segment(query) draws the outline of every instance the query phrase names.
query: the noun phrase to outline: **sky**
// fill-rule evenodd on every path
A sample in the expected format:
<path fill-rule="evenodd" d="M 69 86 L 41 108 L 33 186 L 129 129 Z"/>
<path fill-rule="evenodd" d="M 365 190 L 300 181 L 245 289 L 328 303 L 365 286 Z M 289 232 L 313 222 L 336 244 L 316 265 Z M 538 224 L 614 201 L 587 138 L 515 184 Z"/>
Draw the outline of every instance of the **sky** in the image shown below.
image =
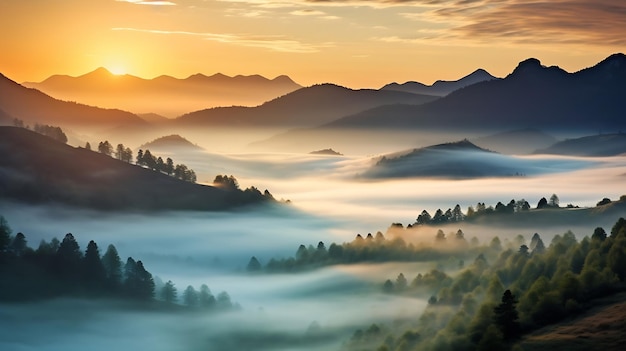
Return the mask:
<path fill-rule="evenodd" d="M 626 2 L 622 0 L 249 0 L 180 0 L 158 1 L 124 0 L 1 0 L 0 5 L 0 48 L 0 72 L 18 82 L 42 80 L 53 74 L 81 75 L 102 66 L 115 73 L 126 73 L 150 79 L 163 74 L 183 78 L 196 73 L 238 75 L 260 74 L 269 78 L 285 74 L 303 85 L 330 82 L 354 88 L 378 88 L 390 82 L 418 81 L 430 85 L 437 79 L 456 80 L 480 67 L 499 77 L 507 76 L 521 60 L 531 57 L 539 58 L 544 65 L 557 65 L 570 72 L 591 66 L 613 53 L 626 52 Z"/>

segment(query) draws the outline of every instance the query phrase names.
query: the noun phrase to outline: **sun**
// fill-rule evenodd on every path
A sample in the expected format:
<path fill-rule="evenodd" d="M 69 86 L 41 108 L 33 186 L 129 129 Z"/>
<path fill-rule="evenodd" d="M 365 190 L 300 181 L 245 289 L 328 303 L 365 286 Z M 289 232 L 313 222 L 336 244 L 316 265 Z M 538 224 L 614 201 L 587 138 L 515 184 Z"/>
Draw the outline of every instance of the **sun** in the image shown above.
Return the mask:
<path fill-rule="evenodd" d="M 125 75 L 127 72 L 124 66 L 119 64 L 115 64 L 113 65 L 108 65 L 107 68 L 112 74 L 117 75 Z"/>

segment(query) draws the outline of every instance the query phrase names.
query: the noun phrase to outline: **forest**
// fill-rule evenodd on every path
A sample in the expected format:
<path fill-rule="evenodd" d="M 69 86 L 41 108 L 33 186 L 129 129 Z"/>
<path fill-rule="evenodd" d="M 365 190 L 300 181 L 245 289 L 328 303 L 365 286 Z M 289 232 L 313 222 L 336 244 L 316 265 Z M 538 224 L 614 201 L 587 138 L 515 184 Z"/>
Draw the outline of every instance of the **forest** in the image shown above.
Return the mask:
<path fill-rule="evenodd" d="M 487 246 L 482 246 L 482 251 L 470 264 L 450 275 L 439 269 L 417 275 L 409 284 L 402 273 L 380 285 L 388 293 L 419 297 L 430 296 L 427 307 L 421 316 L 413 320 L 399 321 L 397 325 L 372 325 L 356 331 L 351 339 L 345 346 L 345 350 L 374 350 L 378 351 L 395 350 L 525 350 L 516 343 L 521 336 L 548 324 L 559 322 L 571 316 L 575 316 L 593 305 L 595 299 L 624 291 L 626 276 L 626 220 L 620 218 L 608 233 L 600 226 L 579 241 L 571 231 L 555 236 L 547 248 L 537 234 L 533 236 L 528 246 L 524 242 L 517 248 L 496 248 L 493 241 Z"/>
<path fill-rule="evenodd" d="M 49 241 L 42 240 L 36 250 L 30 247 L 24 234 L 19 232 L 13 236 L 11 228 L 4 217 L 0 215 L 0 284 L 0 301 L 9 302 L 42 300 L 60 297 L 69 297 L 93 299 L 114 299 L 128 301 L 140 306 L 147 306 L 158 309 L 177 307 L 188 310 L 228 310 L 238 306 L 231 302 L 229 294 L 223 290 L 215 297 L 204 283 L 197 289 L 189 284 L 179 298 L 177 288 L 171 280 L 164 283 L 147 271 L 142 261 L 129 257 L 123 262 L 115 246 L 110 244 L 102 256 L 96 241 L 90 240 L 84 254 L 73 234 L 67 233 L 61 241 L 54 237 Z"/>

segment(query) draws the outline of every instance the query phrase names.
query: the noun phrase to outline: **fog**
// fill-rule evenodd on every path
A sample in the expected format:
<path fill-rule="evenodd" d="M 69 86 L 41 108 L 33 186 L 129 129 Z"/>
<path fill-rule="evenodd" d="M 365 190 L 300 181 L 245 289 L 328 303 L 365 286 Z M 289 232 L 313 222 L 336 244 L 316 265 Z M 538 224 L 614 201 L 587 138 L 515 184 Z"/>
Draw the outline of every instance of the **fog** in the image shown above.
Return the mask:
<path fill-rule="evenodd" d="M 338 349 L 356 329 L 378 323 L 418 317 L 426 305 L 425 300 L 382 294 L 381 283 L 401 272 L 410 278 L 435 266 L 435 262 L 405 264 L 395 263 L 328 267 L 299 273 L 250 275 L 244 271 L 251 256 L 256 256 L 265 265 L 269 259 L 293 256 L 300 244 L 311 245 L 349 242 L 358 234 L 385 232 L 392 222 L 413 223 L 422 210 L 448 209 L 459 203 L 465 213 L 468 206 L 481 202 L 491 205 L 525 198 L 534 208 L 541 197 L 558 194 L 562 205 L 593 206 L 604 197 L 615 199 L 622 195 L 626 168 L 626 157 L 600 158 L 570 158 L 542 156 L 518 157 L 510 161 L 529 169 L 524 177 L 496 177 L 456 180 L 437 178 L 415 178 L 365 180 L 356 177 L 374 164 L 371 156 L 358 155 L 342 157 L 287 153 L 244 154 L 207 152 L 190 154 L 172 153 L 178 162 L 183 162 L 195 170 L 201 182 L 209 183 L 216 174 L 234 174 L 242 188 L 253 186 L 271 191 L 276 198 L 290 199 L 291 203 L 268 209 L 253 208 L 230 212 L 104 213 L 47 206 L 32 207 L 5 204 L 0 209 L 15 233 L 23 231 L 31 247 L 37 247 L 40 240 L 73 233 L 84 251 L 89 240 L 96 240 L 102 253 L 108 244 L 115 244 L 123 260 L 129 256 L 143 261 L 149 271 L 163 281 L 173 280 L 180 296 L 187 285 L 207 284 L 214 295 L 225 290 L 242 308 L 238 311 L 214 314 L 151 312 L 124 308 L 113 302 L 64 299 L 20 304 L 0 305 L 0 350 L 84 350 L 87 344 L 90 350 L 247 350 L 299 350 L 306 351 Z M 462 228 L 467 239 L 476 236 L 483 242 L 496 235 L 505 240 L 522 233 L 528 241 L 534 232 L 539 232 L 546 243 L 555 235 L 571 229 L 579 239 L 590 234 L 597 225 L 610 226 L 617 218 L 571 224 L 567 222 L 483 225 L 463 223 L 442 227 L 446 233 Z M 437 228 L 428 228 L 406 237 L 408 241 L 431 241 Z"/>

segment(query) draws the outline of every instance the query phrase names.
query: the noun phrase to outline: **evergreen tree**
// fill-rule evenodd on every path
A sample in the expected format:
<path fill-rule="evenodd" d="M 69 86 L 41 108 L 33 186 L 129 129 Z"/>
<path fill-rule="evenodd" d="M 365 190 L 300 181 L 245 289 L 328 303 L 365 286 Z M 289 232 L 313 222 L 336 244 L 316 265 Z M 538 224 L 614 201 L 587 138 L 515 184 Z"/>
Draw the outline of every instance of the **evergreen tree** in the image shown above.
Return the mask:
<path fill-rule="evenodd" d="M 165 171 L 168 175 L 172 175 L 174 171 L 174 164 L 172 159 L 168 157 L 166 160 Z"/>
<path fill-rule="evenodd" d="M 260 263 L 256 257 L 254 255 L 250 260 L 247 266 L 247 271 L 250 272 L 257 272 L 261 270 L 262 268 Z"/>
<path fill-rule="evenodd" d="M 417 216 L 416 223 L 417 225 L 426 224 L 430 224 L 432 220 L 432 216 L 427 212 L 429 211 L 423 210 L 421 214 Z"/>
<path fill-rule="evenodd" d="M 119 289 L 122 283 L 122 262 L 118 253 L 114 245 L 110 244 L 107 249 L 101 260 L 105 271 L 106 277 L 107 282 L 110 289 L 115 290 Z"/>
<path fill-rule="evenodd" d="M 11 228 L 10 228 L 8 223 L 4 217 L 0 215 L 0 254 L 8 250 L 8 248 L 11 242 Z"/>
<path fill-rule="evenodd" d="M 556 194 L 552 194 L 548 203 L 548 206 L 558 208 L 559 206 L 559 202 L 560 202 L 558 197 Z"/>
<path fill-rule="evenodd" d="M 200 299 L 197 291 L 190 285 L 184 290 L 183 295 L 183 302 L 186 306 L 191 307 L 196 307 L 199 305 Z"/>
<path fill-rule="evenodd" d="M 100 289 L 106 282 L 106 274 L 97 245 L 92 239 L 88 244 L 83 261 L 83 280 L 88 287 L 92 289 Z"/>
<path fill-rule="evenodd" d="M 144 153 L 142 149 L 140 149 L 137 154 L 136 159 L 136 164 L 139 165 L 144 165 Z"/>
<path fill-rule="evenodd" d="M 494 308 L 495 317 L 494 318 L 494 322 L 501 332 L 505 340 L 509 340 L 518 336 L 519 330 L 519 316 L 516 308 L 517 300 L 510 290 L 507 289 L 504 293 L 502 297 L 501 303 Z"/>
<path fill-rule="evenodd" d="M 25 253 L 28 248 L 27 241 L 23 233 L 20 232 L 15 235 L 11 244 L 11 250 L 17 257 L 21 256 Z"/>
<path fill-rule="evenodd" d="M 199 299 L 199 304 L 201 308 L 207 309 L 211 309 L 215 308 L 217 302 L 216 301 L 215 297 L 212 295 L 210 290 L 206 284 L 202 284 L 200 288 Z"/>
<path fill-rule="evenodd" d="M 177 290 L 174 284 L 171 280 L 167 280 L 169 281 L 162 287 L 160 294 L 161 299 L 168 303 L 175 303 L 177 299 Z"/>
<path fill-rule="evenodd" d="M 89 142 L 86 142 L 85 147 L 86 150 L 92 151 L 92 148 Z"/>

